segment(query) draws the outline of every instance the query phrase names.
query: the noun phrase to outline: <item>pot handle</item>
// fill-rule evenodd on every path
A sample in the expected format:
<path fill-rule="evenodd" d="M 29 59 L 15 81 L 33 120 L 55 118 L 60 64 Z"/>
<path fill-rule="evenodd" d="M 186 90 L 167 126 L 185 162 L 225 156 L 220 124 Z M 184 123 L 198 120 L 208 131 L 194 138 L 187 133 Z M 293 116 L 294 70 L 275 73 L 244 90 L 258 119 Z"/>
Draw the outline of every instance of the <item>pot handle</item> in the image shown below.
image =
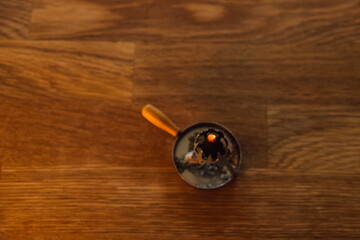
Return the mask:
<path fill-rule="evenodd" d="M 176 137 L 178 134 L 180 130 L 167 116 L 158 109 L 153 106 L 149 104 L 142 108 L 142 113 L 143 117 L 156 126 L 172 135 Z"/>

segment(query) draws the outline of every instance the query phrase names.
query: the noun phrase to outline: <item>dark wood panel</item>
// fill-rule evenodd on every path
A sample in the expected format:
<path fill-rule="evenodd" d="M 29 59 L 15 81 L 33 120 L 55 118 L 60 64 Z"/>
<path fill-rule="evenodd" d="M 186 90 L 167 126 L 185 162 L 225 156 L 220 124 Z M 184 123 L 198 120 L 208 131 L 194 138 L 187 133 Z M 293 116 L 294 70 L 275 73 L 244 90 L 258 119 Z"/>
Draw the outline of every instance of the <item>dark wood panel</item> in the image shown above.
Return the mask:
<path fill-rule="evenodd" d="M 48 0 L 34 0 L 34 9 L 32 17 L 30 38 L 35 39 L 103 39 L 112 40 L 127 39 L 144 41 L 155 40 L 208 41 L 288 44 L 318 44 L 359 43 L 360 17 L 359 2 L 355 0 L 348 0 L 344 1 L 334 0 L 330 1 L 324 0 L 314 2 L 309 0 L 305 1 L 300 0 L 294 1 L 283 0 L 271 1 L 248 1 L 218 0 L 209 2 L 184 0 L 175 2 L 166 0 L 127 1 L 71 0 L 52 1 Z"/>
<path fill-rule="evenodd" d="M 133 75 L 134 44 L 130 43 L 79 42 L 51 41 L 0 41 L 0 49 L 1 85 L 0 94 L 9 97 L 26 100 L 33 99 L 45 99 L 50 98 L 59 100 L 75 98 L 96 100 L 97 99 L 120 99 L 130 102 L 132 83 L 131 79 Z"/>
<path fill-rule="evenodd" d="M 313 239 L 357 239 L 360 235 L 358 217 L 360 213 L 360 199 L 358 194 L 360 183 L 359 175 L 327 174 L 305 174 L 264 170 L 248 170 L 236 178 L 234 182 L 223 188 L 212 191 L 200 191 L 184 183 L 172 168 L 151 168 L 143 167 L 131 168 L 100 165 L 85 165 L 81 167 L 70 165 L 67 166 L 5 169 L 0 184 L 0 204 L 7 207 L 2 209 L 2 216 L 4 220 L 0 226 L 0 230 L 8 239 L 30 239 L 36 236 L 41 239 L 58 238 L 80 239 L 86 237 L 90 239 L 149 238 L 153 236 L 162 239 L 196 239 L 200 238 L 215 239 L 247 239 L 251 238 L 286 239 L 292 238 Z"/>
<path fill-rule="evenodd" d="M 347 104 L 360 105 L 360 69 L 359 64 L 360 50 L 358 46 L 340 45 L 335 49 L 329 46 L 309 47 L 295 47 L 240 44 L 199 44 L 175 43 L 163 44 L 149 43 L 147 44 L 137 44 L 136 57 L 136 67 L 134 100 L 145 98 L 155 99 L 160 95 L 169 99 L 181 96 L 190 96 L 203 103 L 211 102 L 208 107 L 216 106 L 219 101 L 228 102 L 229 108 L 235 104 L 228 99 L 235 99 L 242 104 L 288 103 Z"/>
<path fill-rule="evenodd" d="M 268 164 L 264 139 L 268 134 L 264 122 L 265 116 L 263 112 L 266 104 L 288 102 L 315 104 L 344 103 L 348 105 L 358 106 L 360 102 L 359 94 L 360 90 L 358 59 L 358 49 L 345 46 L 340 47 L 336 53 L 330 47 L 320 47 L 315 50 L 311 48 L 272 47 L 236 44 L 194 44 L 180 43 L 162 44 L 151 43 L 147 44 L 137 44 L 133 100 L 144 104 L 148 102 L 155 103 L 167 112 L 174 119 L 180 123 L 190 124 L 194 122 L 210 120 L 220 122 L 229 126 L 245 147 L 245 166 L 266 168 Z"/>
<path fill-rule="evenodd" d="M 81 163 L 88 162 L 117 161 L 120 157 L 127 158 L 121 153 L 124 148 L 128 149 L 132 144 L 123 137 L 130 125 L 133 133 L 138 130 L 132 119 L 142 121 L 138 111 L 131 110 L 131 96 L 133 69 L 134 45 L 129 43 L 73 42 L 20 42 L 0 42 L 0 131 L 1 135 L 0 142 L 1 156 L 4 166 L 17 165 L 50 165 L 74 162 Z"/>
<path fill-rule="evenodd" d="M 32 0 L 2 0 L 0 3 L 0 40 L 9 39 L 27 39 L 28 35 L 29 24 L 31 16 L 32 6 Z"/>
<path fill-rule="evenodd" d="M 326 106 L 322 105 L 274 105 L 268 107 L 268 119 L 269 167 L 272 168 L 305 171 L 339 171 L 360 173 L 360 133 L 359 129 L 360 123 L 360 107 L 353 108 L 336 105 L 330 105 Z"/>

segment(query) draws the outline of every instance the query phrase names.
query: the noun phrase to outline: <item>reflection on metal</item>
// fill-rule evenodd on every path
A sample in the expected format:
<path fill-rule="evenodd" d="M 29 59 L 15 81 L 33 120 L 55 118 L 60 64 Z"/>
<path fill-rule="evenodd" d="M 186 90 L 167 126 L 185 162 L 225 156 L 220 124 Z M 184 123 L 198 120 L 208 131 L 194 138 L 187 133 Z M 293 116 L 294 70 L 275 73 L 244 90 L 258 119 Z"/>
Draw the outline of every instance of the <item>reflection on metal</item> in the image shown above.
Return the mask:
<path fill-rule="evenodd" d="M 241 165 L 241 150 L 239 145 L 236 140 L 230 132 L 219 124 L 213 123 L 199 123 L 189 127 L 180 133 L 174 146 L 174 162 L 178 172 L 183 179 L 190 184 L 196 187 L 204 189 L 209 189 L 221 187 L 232 180 L 239 169 Z M 215 135 L 215 141 L 213 136 L 208 140 L 208 135 Z"/>

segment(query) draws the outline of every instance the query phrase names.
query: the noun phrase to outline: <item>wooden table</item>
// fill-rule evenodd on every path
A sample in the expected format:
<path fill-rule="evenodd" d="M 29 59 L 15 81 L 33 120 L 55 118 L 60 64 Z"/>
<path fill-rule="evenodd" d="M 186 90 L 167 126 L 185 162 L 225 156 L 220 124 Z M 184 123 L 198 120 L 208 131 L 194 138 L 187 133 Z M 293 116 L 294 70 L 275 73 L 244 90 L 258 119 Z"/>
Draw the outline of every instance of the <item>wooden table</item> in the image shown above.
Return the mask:
<path fill-rule="evenodd" d="M 2 166 L 0 185 L 0 239 L 306 239 L 360 239 L 360 6 L 358 0 L 263 0 L 255 1 L 215 0 L 211 1 L 125 0 L 0 0 L 0 159 Z M 145 121 L 140 114 L 142 106 L 148 103 L 157 106 L 182 128 L 199 121 L 215 121 L 223 124 L 232 130 L 243 147 L 244 161 L 242 171 L 232 183 L 213 191 L 199 190 L 187 185 L 177 174 L 172 161 L 172 146 L 174 138 Z"/>

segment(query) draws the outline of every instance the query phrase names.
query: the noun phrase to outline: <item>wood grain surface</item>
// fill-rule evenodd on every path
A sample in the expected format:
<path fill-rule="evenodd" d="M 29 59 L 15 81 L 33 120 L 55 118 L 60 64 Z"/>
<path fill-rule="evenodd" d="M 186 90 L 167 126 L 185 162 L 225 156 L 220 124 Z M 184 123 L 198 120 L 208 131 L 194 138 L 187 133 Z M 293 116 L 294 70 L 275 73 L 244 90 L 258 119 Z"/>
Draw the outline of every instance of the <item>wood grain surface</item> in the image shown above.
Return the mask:
<path fill-rule="evenodd" d="M 236 1 L 228 0 L 200 1 L 137 0 L 133 1 L 93 0 L 0 0 L 0 240 L 25 239 L 352 239 L 360 239 L 360 3 L 356 0 L 321 0 L 317 1 L 283 0 Z M 196 122 L 211 121 L 222 123 L 232 131 L 242 146 L 244 159 L 242 170 L 234 181 L 222 188 L 210 191 L 194 189 L 177 176 L 172 160 L 173 137 L 148 123 L 141 115 L 141 108 L 149 103 L 159 107 L 182 129 Z"/>
<path fill-rule="evenodd" d="M 123 0 L 118 1 L 108 0 L 104 1 L 94 0 L 63 0 L 59 1 L 45 0 L 33 0 L 33 9 L 30 30 L 30 37 L 37 39 L 70 39 L 147 40 L 151 41 L 160 40 L 170 41 L 229 42 L 251 42 L 255 43 L 300 44 L 359 43 L 360 19 L 359 2 L 355 0 L 319 0 L 315 2 L 311 0 L 300 1 L 278 0 L 243 1 L 229 0 L 198 1 L 182 0 L 178 1 L 160 0 L 135 0 L 130 2 Z"/>
<path fill-rule="evenodd" d="M 359 107 L 354 108 L 342 106 L 304 105 L 300 106 L 284 105 L 286 106 L 277 105 L 268 107 L 269 154 L 269 168 L 296 170 L 311 172 L 334 171 L 349 173 L 351 172 L 358 173 L 360 168 L 360 128 L 360 114 Z"/>
<path fill-rule="evenodd" d="M 27 39 L 29 30 L 29 25 L 32 9 L 32 2 L 28 0 L 2 0 L 0 3 L 0 40 L 13 39 Z"/>

